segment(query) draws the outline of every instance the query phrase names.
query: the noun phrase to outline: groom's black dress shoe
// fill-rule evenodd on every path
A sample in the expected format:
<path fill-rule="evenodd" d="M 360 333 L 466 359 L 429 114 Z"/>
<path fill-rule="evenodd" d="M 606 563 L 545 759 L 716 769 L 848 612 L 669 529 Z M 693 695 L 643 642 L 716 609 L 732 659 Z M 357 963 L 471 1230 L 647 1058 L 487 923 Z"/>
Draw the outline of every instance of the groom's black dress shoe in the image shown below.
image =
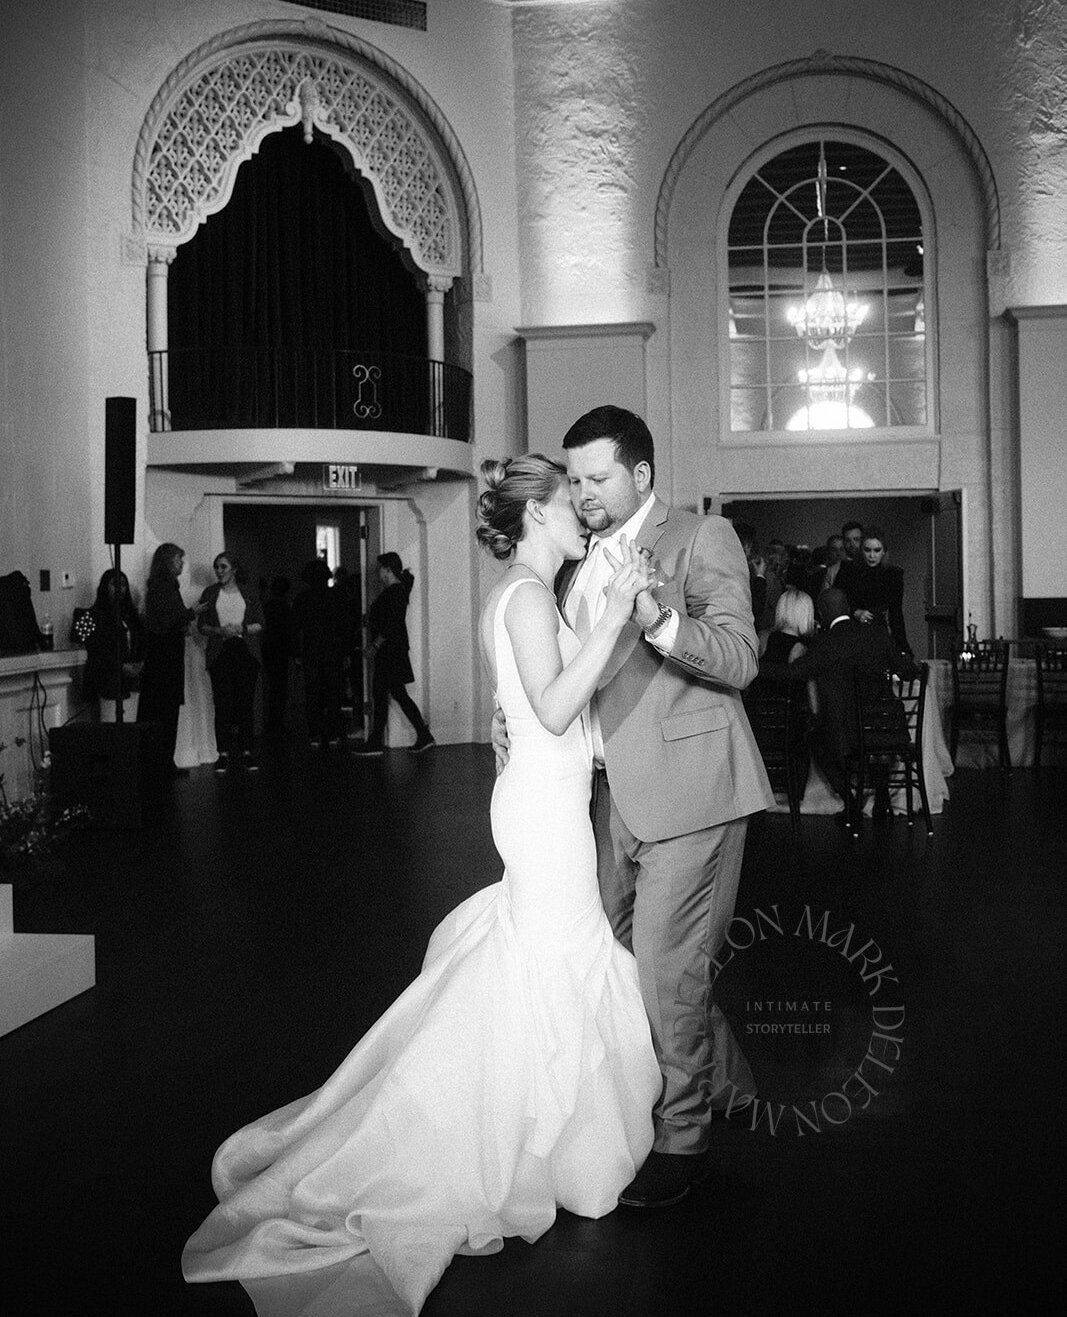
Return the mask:
<path fill-rule="evenodd" d="M 618 1200 L 621 1205 L 639 1208 L 667 1206 L 682 1200 L 694 1186 L 702 1182 L 711 1172 L 706 1154 L 685 1155 L 660 1153 L 652 1151 L 634 1179 L 620 1194 Z"/>

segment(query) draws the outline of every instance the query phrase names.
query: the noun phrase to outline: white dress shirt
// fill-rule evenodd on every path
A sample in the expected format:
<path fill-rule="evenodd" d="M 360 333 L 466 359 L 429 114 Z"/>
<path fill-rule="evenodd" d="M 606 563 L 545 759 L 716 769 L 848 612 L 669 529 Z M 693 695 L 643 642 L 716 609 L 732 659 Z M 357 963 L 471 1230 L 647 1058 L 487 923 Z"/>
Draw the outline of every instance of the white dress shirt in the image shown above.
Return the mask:
<path fill-rule="evenodd" d="M 216 602 L 216 610 L 220 626 L 224 628 L 230 625 L 243 625 L 246 608 L 246 602 L 241 592 L 236 589 L 232 590 L 220 589 Z"/>
<path fill-rule="evenodd" d="M 655 501 L 652 493 L 625 523 L 606 537 L 591 536 L 585 557 L 575 575 L 564 603 L 564 618 L 582 641 L 586 640 L 592 628 L 601 617 L 606 606 L 604 590 L 614 571 L 604 551 L 608 550 L 618 563 L 621 558 L 620 539 L 625 535 L 631 544 L 635 540 Z M 645 639 L 665 655 L 670 654 L 679 626 L 678 614 L 671 609 L 671 617 L 654 638 L 645 634 Z M 590 704 L 590 723 L 595 761 L 601 766 L 604 761 L 603 740 L 595 694 Z"/>

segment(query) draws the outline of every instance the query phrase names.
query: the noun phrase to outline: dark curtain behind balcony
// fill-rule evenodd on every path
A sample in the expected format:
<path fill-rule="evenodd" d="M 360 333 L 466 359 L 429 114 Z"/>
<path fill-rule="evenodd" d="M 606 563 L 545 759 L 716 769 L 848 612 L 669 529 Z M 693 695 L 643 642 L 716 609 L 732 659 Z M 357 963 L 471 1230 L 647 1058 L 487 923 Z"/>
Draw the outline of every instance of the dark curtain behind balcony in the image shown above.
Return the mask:
<path fill-rule="evenodd" d="M 179 248 L 169 274 L 170 409 L 174 429 L 268 426 L 330 426 L 356 424 L 352 410 L 359 391 L 352 374 L 357 364 L 380 363 L 383 353 L 426 358 L 426 301 L 395 247 L 374 228 L 369 211 L 377 201 L 324 139 L 306 145 L 298 127 L 266 137 L 255 157 L 241 165 L 231 199 L 222 211 L 206 220 L 191 241 Z"/>

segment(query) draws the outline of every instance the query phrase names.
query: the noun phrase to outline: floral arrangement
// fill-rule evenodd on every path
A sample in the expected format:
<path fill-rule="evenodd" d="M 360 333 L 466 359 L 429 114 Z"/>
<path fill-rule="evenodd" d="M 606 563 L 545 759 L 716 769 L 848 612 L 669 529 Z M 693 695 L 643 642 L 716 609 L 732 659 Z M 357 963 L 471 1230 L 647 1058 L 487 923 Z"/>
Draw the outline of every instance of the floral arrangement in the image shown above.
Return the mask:
<path fill-rule="evenodd" d="M 4 784 L 4 775 L 0 772 L 0 871 L 44 859 L 51 854 L 58 839 L 72 828 L 87 822 L 90 814 L 81 804 L 56 813 L 53 801 L 44 783 L 30 795 L 14 802 L 9 799 Z M 18 748 L 25 744 L 25 738 L 17 737 L 14 743 Z M 8 748 L 0 741 L 0 755 Z"/>

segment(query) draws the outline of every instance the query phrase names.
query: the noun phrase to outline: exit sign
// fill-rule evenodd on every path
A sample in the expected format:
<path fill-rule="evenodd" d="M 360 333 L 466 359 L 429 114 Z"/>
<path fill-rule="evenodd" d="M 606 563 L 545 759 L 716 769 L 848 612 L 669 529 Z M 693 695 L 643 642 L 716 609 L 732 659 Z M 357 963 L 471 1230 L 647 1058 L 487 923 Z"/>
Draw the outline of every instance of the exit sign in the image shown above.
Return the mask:
<path fill-rule="evenodd" d="M 328 490 L 348 492 L 361 490 L 362 486 L 360 471 L 357 465 L 335 464 L 323 464 L 323 489 Z"/>

